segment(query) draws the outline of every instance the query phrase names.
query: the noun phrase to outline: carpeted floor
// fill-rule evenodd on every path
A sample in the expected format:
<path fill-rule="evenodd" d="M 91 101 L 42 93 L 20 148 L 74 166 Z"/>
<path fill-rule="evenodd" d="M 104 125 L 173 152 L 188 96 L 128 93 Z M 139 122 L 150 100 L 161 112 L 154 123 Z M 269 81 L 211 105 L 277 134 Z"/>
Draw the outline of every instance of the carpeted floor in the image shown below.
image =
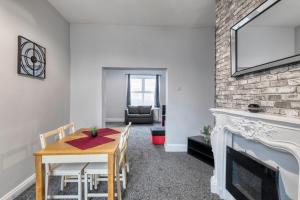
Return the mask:
<path fill-rule="evenodd" d="M 131 170 L 128 179 L 128 186 L 124 194 L 124 200 L 219 200 L 217 196 L 210 193 L 210 179 L 213 170 L 212 167 L 203 162 L 198 160 L 191 156 L 185 153 L 166 153 L 163 146 L 155 146 L 151 144 L 150 137 L 150 130 L 151 126 L 142 126 L 136 125 L 131 128 L 129 143 L 129 159 Z M 35 199 L 35 187 L 34 185 L 15 199 L 20 200 L 24 200 Z M 55 194 L 59 193 L 60 179 L 58 178 L 52 178 L 50 182 L 50 192 Z M 69 184 L 63 193 L 67 194 L 76 193 L 77 189 L 76 184 Z M 101 182 L 99 191 L 106 191 L 106 182 Z M 120 124 L 108 124 L 107 127 L 113 127 L 120 126 Z M 106 198 L 96 198 L 101 200 Z"/>

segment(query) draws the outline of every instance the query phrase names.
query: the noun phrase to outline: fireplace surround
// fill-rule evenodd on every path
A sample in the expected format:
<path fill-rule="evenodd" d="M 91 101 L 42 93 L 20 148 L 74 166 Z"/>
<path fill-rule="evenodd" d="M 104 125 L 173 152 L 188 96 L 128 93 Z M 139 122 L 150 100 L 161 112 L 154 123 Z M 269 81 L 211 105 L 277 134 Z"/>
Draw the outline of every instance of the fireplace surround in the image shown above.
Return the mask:
<path fill-rule="evenodd" d="M 250 113 L 246 111 L 240 111 L 228 109 L 217 109 L 215 108 L 211 110 L 215 117 L 216 123 L 211 136 L 211 142 L 214 155 L 215 163 L 214 173 L 211 179 L 211 191 L 219 195 L 221 199 L 232 200 L 236 199 L 226 188 L 226 171 L 227 147 L 244 152 L 245 155 L 251 156 L 260 162 L 275 169 L 278 169 L 279 183 L 278 191 L 279 195 L 279 199 L 291 199 L 300 200 L 299 189 L 300 138 L 300 120 L 295 118 L 290 118 L 271 115 L 263 113 Z M 258 185 L 260 181 L 256 181 Z"/>

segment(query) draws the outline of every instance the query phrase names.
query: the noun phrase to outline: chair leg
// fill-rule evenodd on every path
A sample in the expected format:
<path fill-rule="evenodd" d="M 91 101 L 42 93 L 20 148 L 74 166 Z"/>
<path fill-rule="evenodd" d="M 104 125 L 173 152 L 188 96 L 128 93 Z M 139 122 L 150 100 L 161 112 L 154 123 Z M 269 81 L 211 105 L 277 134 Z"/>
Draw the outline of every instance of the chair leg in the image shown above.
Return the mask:
<path fill-rule="evenodd" d="M 120 177 L 120 173 L 118 172 L 116 173 L 117 183 L 117 192 L 118 200 L 122 200 L 121 188 Z M 119 169 L 119 167 L 116 168 Z"/>
<path fill-rule="evenodd" d="M 127 179 L 126 168 L 126 164 L 123 160 L 122 167 L 122 178 L 123 188 L 126 189 Z"/>
<path fill-rule="evenodd" d="M 97 175 L 93 175 L 94 183 L 94 189 L 97 190 L 98 188 L 98 184 L 97 177 L 98 179 Z"/>
<path fill-rule="evenodd" d="M 87 200 L 88 200 L 88 176 L 86 172 L 84 175 L 84 199 Z"/>
<path fill-rule="evenodd" d="M 99 179 L 100 175 L 95 175 L 95 183 L 97 186 L 97 188 L 100 187 L 100 183 Z"/>
<path fill-rule="evenodd" d="M 93 175 L 89 175 L 90 183 L 90 190 L 93 190 Z"/>
<path fill-rule="evenodd" d="M 129 173 L 129 164 L 128 157 L 128 153 L 126 152 L 125 156 L 125 160 L 127 173 Z"/>
<path fill-rule="evenodd" d="M 49 176 L 46 172 L 45 174 L 45 199 L 47 200 L 48 198 L 48 192 L 49 180 Z"/>
<path fill-rule="evenodd" d="M 67 179 L 68 177 L 65 176 L 64 181 L 64 188 L 67 187 L 67 182 L 68 184 Z"/>
<path fill-rule="evenodd" d="M 81 181 L 81 173 L 79 173 L 78 178 L 78 200 L 81 200 L 82 198 L 82 193 L 81 184 L 82 186 Z"/>
<path fill-rule="evenodd" d="M 129 165 L 128 161 L 127 160 L 126 165 L 127 173 L 129 173 L 130 172 Z"/>
<path fill-rule="evenodd" d="M 61 182 L 60 187 L 60 191 L 63 191 L 64 190 L 65 178 L 64 176 L 61 176 Z"/>
<path fill-rule="evenodd" d="M 67 185 L 67 180 L 66 182 L 67 178 L 65 175 L 64 182 L 64 189 Z"/>

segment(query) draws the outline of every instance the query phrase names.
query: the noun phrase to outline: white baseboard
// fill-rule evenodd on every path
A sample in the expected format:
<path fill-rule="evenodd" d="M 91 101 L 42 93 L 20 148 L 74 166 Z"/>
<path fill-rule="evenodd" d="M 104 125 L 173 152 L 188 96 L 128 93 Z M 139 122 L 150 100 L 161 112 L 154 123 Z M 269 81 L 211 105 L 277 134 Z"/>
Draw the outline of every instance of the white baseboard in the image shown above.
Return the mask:
<path fill-rule="evenodd" d="M 105 122 L 124 122 L 125 121 L 124 118 L 107 118 L 106 117 Z"/>
<path fill-rule="evenodd" d="M 165 151 L 168 152 L 187 152 L 187 145 L 185 144 L 165 144 Z"/>
<path fill-rule="evenodd" d="M 35 174 L 32 175 L 26 179 L 21 183 L 6 194 L 1 198 L 0 199 L 3 200 L 12 200 L 14 199 L 27 189 L 35 183 Z"/>

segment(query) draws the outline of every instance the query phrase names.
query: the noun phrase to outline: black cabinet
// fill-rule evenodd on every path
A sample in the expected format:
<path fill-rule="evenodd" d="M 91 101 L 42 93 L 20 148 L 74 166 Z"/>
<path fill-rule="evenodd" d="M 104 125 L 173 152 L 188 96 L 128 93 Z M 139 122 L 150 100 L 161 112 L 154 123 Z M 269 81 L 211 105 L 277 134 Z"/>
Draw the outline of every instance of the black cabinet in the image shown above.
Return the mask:
<path fill-rule="evenodd" d="M 191 137 L 188 137 L 188 154 L 189 154 L 213 166 L 214 166 L 214 161 L 212 149 L 210 143 L 205 141 L 203 137 L 201 136 L 195 136 Z"/>

